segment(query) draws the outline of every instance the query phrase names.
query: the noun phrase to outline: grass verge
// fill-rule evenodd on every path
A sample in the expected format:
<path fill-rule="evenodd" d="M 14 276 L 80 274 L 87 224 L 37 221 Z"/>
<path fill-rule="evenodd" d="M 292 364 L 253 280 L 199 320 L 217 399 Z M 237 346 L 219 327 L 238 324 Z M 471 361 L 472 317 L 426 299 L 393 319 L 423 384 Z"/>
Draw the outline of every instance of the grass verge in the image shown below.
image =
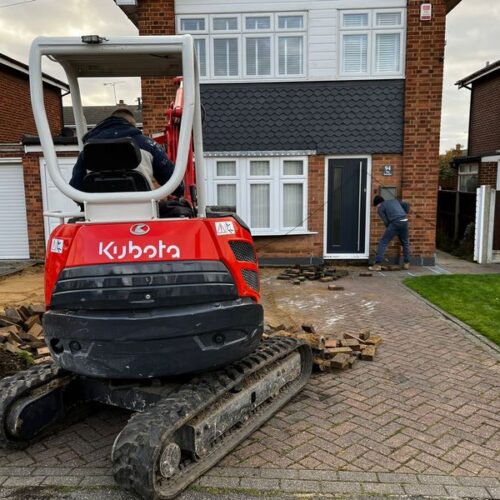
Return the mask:
<path fill-rule="evenodd" d="M 500 346 L 500 275 L 494 274 L 486 275 L 454 275 L 424 276 L 406 279 L 404 284 L 431 302 L 459 319 Z"/>

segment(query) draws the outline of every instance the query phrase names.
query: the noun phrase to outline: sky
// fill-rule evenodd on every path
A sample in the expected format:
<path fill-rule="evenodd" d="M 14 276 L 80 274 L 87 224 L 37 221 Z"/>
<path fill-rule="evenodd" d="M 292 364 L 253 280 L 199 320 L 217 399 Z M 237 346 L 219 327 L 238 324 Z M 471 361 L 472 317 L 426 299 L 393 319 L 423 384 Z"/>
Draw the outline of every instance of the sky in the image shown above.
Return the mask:
<path fill-rule="evenodd" d="M 459 90 L 454 84 L 460 79 L 484 67 L 487 61 L 494 62 L 500 58 L 500 0 L 464 0 L 448 15 L 446 37 L 445 66 L 441 142 L 441 151 L 452 148 L 457 144 L 467 145 L 470 92 L 466 89 Z M 0 52 L 27 64 L 30 42 L 38 35 L 57 35 L 76 36 L 84 34 L 96 34 L 122 36 L 138 34 L 137 29 L 111 0 L 0 0 Z M 85 105 L 113 105 L 115 90 L 117 99 L 123 99 L 128 103 L 133 103 L 140 94 L 140 84 L 138 79 L 117 79 L 107 78 L 81 84 Z M 46 60 L 44 70 L 56 78 L 64 79 L 64 73 L 58 64 Z M 114 87 L 108 83 L 117 83 Z"/>

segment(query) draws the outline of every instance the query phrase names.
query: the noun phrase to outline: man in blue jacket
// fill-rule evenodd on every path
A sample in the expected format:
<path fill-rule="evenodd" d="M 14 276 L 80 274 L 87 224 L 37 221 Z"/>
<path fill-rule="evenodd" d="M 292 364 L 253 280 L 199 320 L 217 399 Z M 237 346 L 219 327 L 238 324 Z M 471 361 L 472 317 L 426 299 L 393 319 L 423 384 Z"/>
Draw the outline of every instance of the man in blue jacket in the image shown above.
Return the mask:
<path fill-rule="evenodd" d="M 84 143 L 91 139 L 108 139 L 130 137 L 134 140 L 140 149 L 142 159 L 140 165 L 135 169 L 143 174 L 153 189 L 153 178 L 161 185 L 165 184 L 170 178 L 174 170 L 174 165 L 168 158 L 164 150 L 153 140 L 143 135 L 141 131 L 136 127 L 136 122 L 133 113 L 126 108 L 119 108 L 109 117 L 99 123 L 82 138 Z M 84 165 L 82 152 L 79 156 L 77 161 L 73 169 L 70 185 L 77 189 L 82 190 L 83 184 L 83 180 L 87 173 Z M 182 183 L 173 194 L 176 196 L 182 196 L 183 192 L 183 185 Z"/>
<path fill-rule="evenodd" d="M 408 270 L 410 267 L 410 251 L 409 238 L 408 215 L 411 206 L 406 202 L 401 202 L 395 199 L 387 200 L 378 195 L 374 197 L 373 204 L 377 209 L 378 214 L 383 221 L 386 227 L 384 234 L 379 242 L 374 265 L 368 268 L 372 271 L 381 271 L 381 264 L 388 245 L 395 236 L 398 236 L 403 248 L 404 269 Z"/>

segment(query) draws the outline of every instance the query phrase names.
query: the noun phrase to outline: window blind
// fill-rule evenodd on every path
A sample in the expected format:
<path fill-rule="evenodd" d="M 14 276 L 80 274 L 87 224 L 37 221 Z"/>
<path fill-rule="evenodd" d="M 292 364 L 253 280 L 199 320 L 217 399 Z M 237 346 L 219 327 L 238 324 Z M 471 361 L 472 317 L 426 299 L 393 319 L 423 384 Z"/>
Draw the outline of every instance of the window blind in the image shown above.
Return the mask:
<path fill-rule="evenodd" d="M 367 73 L 368 49 L 368 35 L 364 34 L 353 35 L 343 35 L 343 72 L 348 73 Z"/>
<path fill-rule="evenodd" d="M 234 76 L 238 75 L 238 38 L 214 38 L 214 76 Z"/>
<path fill-rule="evenodd" d="M 386 34 L 376 34 L 376 73 L 395 73 L 400 71 L 400 33 L 388 33 Z"/>
<path fill-rule="evenodd" d="M 249 37 L 246 40 L 246 69 L 247 75 L 263 76 L 271 74 L 271 41 L 270 37 L 258 37 L 253 38 Z"/>
<path fill-rule="evenodd" d="M 279 37 L 279 75 L 297 75 L 303 73 L 303 37 L 299 36 L 292 36 L 288 37 Z"/>

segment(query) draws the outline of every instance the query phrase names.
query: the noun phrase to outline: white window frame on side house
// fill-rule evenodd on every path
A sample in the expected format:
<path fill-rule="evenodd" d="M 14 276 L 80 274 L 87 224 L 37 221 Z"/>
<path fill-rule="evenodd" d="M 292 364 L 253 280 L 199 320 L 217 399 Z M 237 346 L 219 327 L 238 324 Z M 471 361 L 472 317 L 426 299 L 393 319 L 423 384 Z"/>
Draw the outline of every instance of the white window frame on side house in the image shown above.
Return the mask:
<path fill-rule="evenodd" d="M 460 164 L 458 167 L 458 179 L 457 190 L 460 192 L 471 193 L 475 193 L 477 188 L 479 187 L 479 168 L 478 164 Z M 470 189 L 462 189 L 462 183 L 467 182 L 467 180 L 475 178 L 476 178 L 476 182 L 474 186 Z"/>
<path fill-rule="evenodd" d="M 307 73 L 307 12 L 282 12 L 278 13 L 254 12 L 256 13 L 203 15 L 177 15 L 177 33 L 191 33 L 195 40 L 205 39 L 206 55 L 205 63 L 206 69 L 201 75 L 202 80 L 221 81 L 236 80 L 240 81 L 242 77 L 247 81 L 276 80 L 292 80 L 305 78 Z M 238 38 L 238 74 L 228 75 L 215 75 L 215 41 L 219 38 Z M 270 48 L 269 61 L 270 71 L 259 74 L 259 60 L 256 61 L 256 75 L 249 72 L 249 60 L 247 50 L 247 42 L 253 39 L 262 39 L 269 40 Z M 300 52 L 299 59 L 295 65 L 291 55 L 286 56 L 285 66 L 280 65 L 280 58 L 283 63 L 281 50 L 283 46 L 282 39 L 295 38 L 300 39 Z M 214 29 L 214 22 L 222 18 L 237 18 L 237 29 Z M 251 18 L 261 18 L 269 20 L 269 27 L 247 28 L 247 20 Z M 204 21 L 204 30 L 193 30 L 183 29 L 184 22 L 198 19 Z M 285 26 L 279 28 L 281 18 L 301 18 L 301 27 L 293 26 L 289 28 Z M 295 66 L 301 71 L 291 72 Z"/>
<path fill-rule="evenodd" d="M 344 79 L 385 78 L 403 78 L 405 70 L 406 34 L 406 9 L 365 9 L 361 10 L 339 10 L 339 26 L 338 35 L 339 57 L 339 76 Z M 346 71 L 344 54 L 345 42 L 347 36 L 364 36 L 366 40 L 366 71 Z M 380 70 L 378 64 L 378 42 L 383 35 L 393 35 L 399 37 L 399 53 L 393 61 L 397 68 L 386 70 Z M 346 16 L 354 16 L 366 16 L 367 23 L 349 26 L 345 25 Z M 379 17 L 385 14 L 399 16 L 399 23 L 387 24 L 377 24 Z"/>
<path fill-rule="evenodd" d="M 308 234 L 307 223 L 308 193 L 308 158 L 304 156 L 275 157 L 270 156 L 234 157 L 233 156 L 223 157 L 207 157 L 208 202 L 209 205 L 219 205 L 217 195 L 219 185 L 236 185 L 236 212 L 250 227 L 254 236 L 296 234 Z M 252 227 L 252 215 L 258 216 L 258 214 L 252 211 L 251 201 L 252 195 L 252 186 L 262 186 L 263 184 L 269 186 L 269 227 Z M 300 214 L 296 214 L 296 224 L 292 226 L 287 226 L 284 213 L 285 191 L 288 185 L 300 185 L 302 192 L 302 205 Z M 217 175 L 217 163 L 227 161 L 236 163 L 236 171 L 234 176 Z M 269 175 L 263 173 L 251 175 L 252 162 L 269 162 Z M 302 162 L 302 173 L 285 174 L 286 162 Z"/>

